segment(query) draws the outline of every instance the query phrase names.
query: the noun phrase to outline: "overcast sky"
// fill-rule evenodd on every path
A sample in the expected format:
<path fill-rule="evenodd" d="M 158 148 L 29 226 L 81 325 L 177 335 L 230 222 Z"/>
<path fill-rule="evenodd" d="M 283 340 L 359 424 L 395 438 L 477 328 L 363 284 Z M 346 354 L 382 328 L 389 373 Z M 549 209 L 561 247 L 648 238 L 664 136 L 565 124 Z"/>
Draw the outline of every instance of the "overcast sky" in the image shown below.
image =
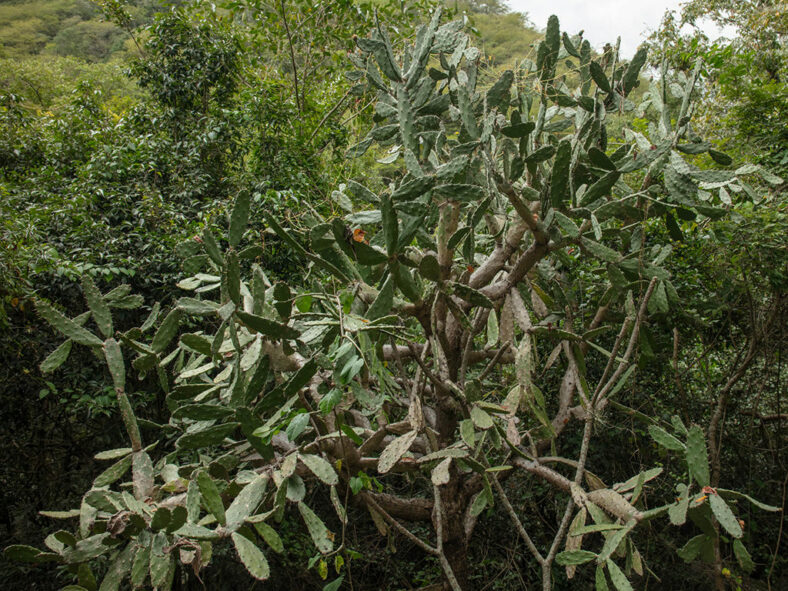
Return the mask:
<path fill-rule="evenodd" d="M 525 13 L 538 29 L 544 29 L 550 14 L 557 14 L 562 30 L 574 35 L 583 28 L 585 38 L 596 48 L 600 48 L 607 42 L 614 44 L 617 37 L 621 35 L 621 53 L 624 58 L 630 58 L 649 33 L 657 29 L 666 10 L 679 8 L 682 0 L 550 0 L 507 0 L 512 10 Z M 704 32 L 712 39 L 720 36 L 720 32 L 715 25 L 709 23 L 703 27 Z"/>

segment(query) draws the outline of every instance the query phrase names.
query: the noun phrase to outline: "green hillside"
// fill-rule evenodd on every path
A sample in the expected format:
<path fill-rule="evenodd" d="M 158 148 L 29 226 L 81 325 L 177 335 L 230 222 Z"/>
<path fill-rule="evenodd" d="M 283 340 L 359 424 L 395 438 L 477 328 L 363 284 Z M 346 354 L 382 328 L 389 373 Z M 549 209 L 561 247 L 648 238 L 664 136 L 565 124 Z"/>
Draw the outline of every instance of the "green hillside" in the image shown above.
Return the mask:
<path fill-rule="evenodd" d="M 0 57 L 15 58 L 38 54 L 76 57 L 92 62 L 103 61 L 123 49 L 128 36 L 125 32 L 103 18 L 99 4 L 90 0 L 6 0 L 0 3 Z M 148 22 L 156 11 L 181 2 L 176 0 L 141 0 L 129 8 L 134 25 Z"/>

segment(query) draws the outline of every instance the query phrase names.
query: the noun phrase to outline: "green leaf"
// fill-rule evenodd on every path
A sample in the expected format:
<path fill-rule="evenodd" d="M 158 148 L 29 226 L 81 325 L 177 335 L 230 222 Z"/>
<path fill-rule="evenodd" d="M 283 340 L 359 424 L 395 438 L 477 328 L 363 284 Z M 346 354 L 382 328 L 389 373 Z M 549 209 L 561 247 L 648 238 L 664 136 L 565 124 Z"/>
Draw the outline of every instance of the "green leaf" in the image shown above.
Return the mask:
<path fill-rule="evenodd" d="M 228 239 L 230 247 L 234 248 L 239 244 L 247 225 L 248 221 L 250 205 L 250 192 L 247 190 L 241 190 L 236 197 L 234 205 L 230 215 Z"/>
<path fill-rule="evenodd" d="M 148 537 L 144 544 L 141 544 L 134 557 L 131 569 L 130 582 L 133 588 L 143 587 L 149 571 L 150 559 L 150 538 Z M 141 537 L 138 542 L 142 542 Z"/>
<path fill-rule="evenodd" d="M 744 571 L 749 573 L 753 571 L 755 567 L 755 565 L 747 549 L 739 539 L 733 539 L 733 549 L 735 557 Z"/>
<path fill-rule="evenodd" d="M 555 68 L 561 41 L 559 27 L 559 23 L 558 19 L 555 15 L 551 15 L 548 20 L 544 41 L 539 46 L 537 54 L 537 66 L 542 84 L 547 84 L 552 83 L 555 75 Z"/>
<path fill-rule="evenodd" d="M 272 550 L 280 554 L 284 552 L 284 545 L 278 533 L 270 526 L 264 522 L 257 522 L 253 524 L 255 529 Z"/>
<path fill-rule="evenodd" d="M 603 69 L 597 61 L 591 61 L 590 65 L 590 73 L 593 80 L 601 90 L 608 94 L 612 92 L 608 79 Z"/>
<path fill-rule="evenodd" d="M 101 461 L 112 460 L 124 457 L 132 453 L 132 448 L 116 448 L 118 449 L 106 450 L 98 453 L 94 455 L 94 459 Z"/>
<path fill-rule="evenodd" d="M 588 155 L 590 162 L 595 166 L 609 171 L 613 171 L 617 170 L 615 165 L 605 153 L 596 147 L 591 147 L 588 151 Z"/>
<path fill-rule="evenodd" d="M 708 495 L 709 504 L 714 515 L 720 524 L 729 534 L 735 538 L 741 538 L 743 534 L 741 527 L 736 517 L 728 505 L 719 494 L 712 493 Z"/>
<path fill-rule="evenodd" d="M 661 446 L 673 451 L 683 451 L 685 448 L 684 444 L 675 437 L 660 427 L 655 425 L 649 425 L 648 430 L 652 438 Z"/>
<path fill-rule="evenodd" d="M 480 136 L 476 119 L 474 115 L 468 89 L 464 85 L 460 85 L 457 90 L 457 99 L 462 123 L 468 135 L 472 140 L 478 140 Z"/>
<path fill-rule="evenodd" d="M 367 266 L 374 266 L 382 264 L 388 260 L 388 256 L 384 253 L 369 245 L 362 242 L 353 242 L 352 249 L 355 257 L 359 264 Z"/>
<path fill-rule="evenodd" d="M 591 255 L 608 263 L 615 263 L 619 261 L 621 257 L 618 252 L 602 244 L 586 238 L 582 238 L 582 244 L 584 248 L 588 250 Z"/>
<path fill-rule="evenodd" d="M 649 302 L 649 311 L 653 313 L 668 313 L 669 308 L 666 290 L 664 281 L 660 281 L 654 291 L 651 299 Z"/>
<path fill-rule="evenodd" d="M 508 126 L 501 129 L 502 134 L 508 137 L 516 139 L 527 137 L 535 128 L 535 124 L 532 120 L 528 122 L 519 123 Z"/>
<path fill-rule="evenodd" d="M 207 315 L 216 313 L 219 308 L 218 304 L 212 301 L 204 300 L 198 300 L 194 298 L 184 297 L 177 300 L 177 308 L 183 312 L 190 315 Z"/>
<path fill-rule="evenodd" d="M 556 153 L 556 148 L 551 145 L 547 145 L 540 148 L 533 152 L 524 159 L 525 164 L 537 164 L 541 162 L 545 161 L 552 157 Z"/>
<path fill-rule="evenodd" d="M 219 444 L 236 429 L 240 425 L 237 423 L 227 423 L 209 427 L 199 431 L 182 435 L 176 442 L 177 449 L 198 449 Z"/>
<path fill-rule="evenodd" d="M 325 484 L 332 486 L 337 485 L 339 481 L 336 473 L 330 463 L 320 456 L 311 454 L 303 454 L 298 457 L 304 465 L 319 479 Z"/>
<path fill-rule="evenodd" d="M 102 295 L 89 275 L 85 274 L 82 279 L 83 292 L 94 319 L 101 332 L 106 339 L 113 335 L 113 326 L 111 313 L 109 308 Z"/>
<path fill-rule="evenodd" d="M 213 404 L 187 404 L 177 408 L 171 415 L 173 419 L 182 419 L 184 418 L 201 421 L 225 418 L 234 414 L 234 410 L 221 405 Z"/>
<path fill-rule="evenodd" d="M 633 57 L 623 75 L 622 80 L 623 93 L 625 97 L 637 86 L 639 81 L 638 78 L 641 70 L 646 61 L 648 53 L 648 47 L 644 43 L 637 51 Z"/>
<path fill-rule="evenodd" d="M 555 562 L 561 566 L 568 566 L 584 564 L 596 558 L 596 553 L 584 550 L 567 550 L 556 555 Z"/>
<path fill-rule="evenodd" d="M 609 591 L 603 565 L 599 565 L 596 569 L 595 576 L 595 591 Z"/>
<path fill-rule="evenodd" d="M 699 426 L 693 425 L 689 430 L 686 448 L 686 459 L 689 471 L 692 476 L 701 487 L 710 485 L 710 481 L 708 457 L 704 433 Z"/>
<path fill-rule="evenodd" d="M 421 276 L 431 281 L 439 281 L 441 277 L 440 266 L 437 259 L 434 255 L 428 254 L 424 256 L 419 264 L 419 272 Z"/>
<path fill-rule="evenodd" d="M 395 254 L 398 241 L 398 220 L 396 211 L 393 204 L 392 198 L 385 194 L 381 196 L 381 209 L 382 223 L 387 253 L 390 257 Z"/>
<path fill-rule="evenodd" d="M 395 280 L 397 286 L 405 297 L 412 302 L 417 302 L 421 297 L 421 292 L 409 269 L 397 261 L 391 264 L 390 268 Z"/>
<path fill-rule="evenodd" d="M 486 97 L 487 107 L 490 111 L 498 106 L 507 94 L 514 80 L 514 74 L 512 70 L 505 70 L 500 77 L 487 92 Z"/>
<path fill-rule="evenodd" d="M 393 57 L 391 50 L 386 42 L 379 39 L 372 39 L 361 37 L 356 37 L 356 43 L 363 52 L 372 54 L 381 70 L 389 79 L 396 82 L 400 82 L 402 78 L 401 73 Z"/>
<path fill-rule="evenodd" d="M 159 353 L 163 352 L 175 336 L 180 326 L 181 310 L 176 307 L 170 311 L 161 324 L 155 334 L 151 342 L 151 347 L 155 352 Z"/>
<path fill-rule="evenodd" d="M 321 553 L 326 554 L 333 550 L 333 543 L 329 536 L 329 531 L 321 519 L 307 506 L 304 503 L 298 502 L 298 509 L 304 521 L 316 547 Z"/>
<path fill-rule="evenodd" d="M 354 145 L 349 148 L 345 153 L 345 157 L 350 159 L 357 158 L 365 154 L 374 141 L 372 137 L 368 137 Z"/>
<path fill-rule="evenodd" d="M 306 492 L 305 484 L 302 478 L 297 474 L 293 474 L 288 478 L 285 483 L 287 491 L 286 493 L 287 499 L 293 502 L 300 502 L 304 499 Z"/>
<path fill-rule="evenodd" d="M 274 321 L 252 314 L 237 310 L 236 314 L 240 321 L 249 328 L 262 334 L 267 337 L 282 340 L 286 340 L 297 339 L 300 335 L 299 331 L 284 324 Z"/>
<path fill-rule="evenodd" d="M 132 459 L 132 466 L 134 493 L 136 499 L 142 501 L 151 496 L 153 492 L 154 482 L 154 471 L 152 462 L 150 457 L 146 451 L 141 450 L 133 454 Z"/>
<path fill-rule="evenodd" d="M 192 523 L 186 523 L 174 532 L 179 536 L 186 537 L 197 540 L 216 540 L 220 537 L 219 533 L 203 526 Z"/>
<path fill-rule="evenodd" d="M 700 553 L 704 545 L 708 544 L 711 539 L 708 535 L 700 534 L 690 539 L 681 549 L 677 550 L 678 556 L 688 563 L 694 560 Z"/>
<path fill-rule="evenodd" d="M 113 379 L 114 387 L 121 392 L 125 390 L 125 364 L 119 344 L 115 339 L 109 338 L 103 343 L 103 349 L 110 373 Z"/>
<path fill-rule="evenodd" d="M 238 307 L 240 300 L 240 269 L 238 257 L 236 251 L 231 249 L 226 253 L 222 271 L 222 284 L 231 301 Z"/>
<path fill-rule="evenodd" d="M 465 171 L 468 165 L 470 160 L 468 155 L 461 155 L 454 158 L 447 163 L 437 168 L 436 173 L 436 178 L 442 181 L 450 182 L 459 174 Z"/>
<path fill-rule="evenodd" d="M 93 488 L 99 488 L 107 486 L 113 483 L 122 477 L 129 469 L 131 467 L 132 459 L 132 455 L 128 455 L 123 458 L 102 472 L 93 482 Z"/>
<path fill-rule="evenodd" d="M 634 591 L 629 581 L 623 571 L 613 561 L 608 559 L 606 563 L 607 568 L 610 575 L 610 578 L 613 584 L 618 591 Z"/>
<path fill-rule="evenodd" d="M 550 192 L 552 206 L 558 208 L 562 207 L 571 201 L 569 192 L 570 169 L 572 152 L 571 141 L 566 138 L 559 143 L 557 150 L 551 175 Z"/>
<path fill-rule="evenodd" d="M 597 564 L 603 564 L 616 550 L 629 532 L 633 529 L 637 522 L 633 519 L 630 519 L 623 528 L 618 530 L 607 538 L 597 559 Z"/>
<path fill-rule="evenodd" d="M 222 525 L 227 524 L 224 506 L 217 485 L 206 471 L 200 470 L 197 474 L 196 479 L 204 504 L 208 510 L 217 520 Z"/>
<path fill-rule="evenodd" d="M 111 547 L 103 543 L 110 537 L 110 533 L 104 533 L 95 535 L 79 541 L 75 547 L 66 549 L 63 554 L 65 561 L 70 564 L 80 563 L 97 557 L 110 550 Z"/>
<path fill-rule="evenodd" d="M 366 316 L 369 320 L 375 320 L 388 314 L 392 307 L 394 295 L 394 280 L 391 273 L 384 282 L 377 296 L 367 311 Z"/>
<path fill-rule="evenodd" d="M 226 527 L 231 531 L 237 530 L 243 523 L 259 506 L 263 498 L 267 485 L 269 479 L 267 475 L 259 475 L 246 485 L 233 501 L 226 512 Z"/>
<path fill-rule="evenodd" d="M 424 176 L 410 180 L 400 185 L 391 195 L 391 200 L 396 202 L 405 201 L 409 201 L 421 196 L 432 188 L 435 182 L 435 177 Z"/>
<path fill-rule="evenodd" d="M 709 155 L 715 163 L 724 166 L 728 166 L 732 164 L 733 160 L 729 155 L 719 151 L 711 149 L 707 150 Z"/>
<path fill-rule="evenodd" d="M 167 527 L 171 519 L 172 514 L 170 510 L 166 507 L 159 507 L 155 512 L 152 519 L 150 523 L 150 528 L 155 531 L 161 530 Z"/>
<path fill-rule="evenodd" d="M 686 522 L 687 512 L 689 501 L 689 496 L 685 491 L 677 502 L 669 507 L 668 514 L 670 521 L 673 525 L 682 525 Z"/>
<path fill-rule="evenodd" d="M 473 305 L 492 309 L 494 305 L 490 299 L 481 292 L 470 287 L 462 283 L 456 282 L 448 282 L 447 285 L 453 293 Z"/>
<path fill-rule="evenodd" d="M 580 201 L 580 206 L 585 206 L 594 202 L 604 196 L 610 194 L 611 190 L 618 180 L 621 175 L 620 171 L 613 171 L 606 174 L 592 184 L 583 195 Z"/>
<path fill-rule="evenodd" d="M 39 366 L 42 373 L 45 374 L 53 372 L 61 366 L 67 359 L 70 353 L 73 343 L 73 341 L 69 339 L 64 342 L 53 351 Z"/>
<path fill-rule="evenodd" d="M 782 509 L 779 507 L 771 506 L 760 502 L 746 494 L 736 491 L 719 488 L 716 490 L 725 497 L 742 498 L 747 500 L 756 507 L 762 510 L 770 512 L 777 512 Z"/>
<path fill-rule="evenodd" d="M 410 448 L 417 436 L 417 431 L 411 431 L 396 438 L 388 444 L 381 454 L 378 463 L 378 472 L 382 474 L 389 472 L 392 468 Z"/>
<path fill-rule="evenodd" d="M 582 536 L 590 533 L 594 533 L 606 531 L 619 530 L 625 527 L 621 524 L 615 523 L 603 523 L 599 524 L 596 524 L 579 527 L 575 529 L 570 529 L 570 536 Z"/>
<path fill-rule="evenodd" d="M 262 245 L 253 245 L 248 247 L 247 247 L 238 252 L 238 259 L 244 260 L 255 259 L 262 256 L 264 252 Z"/>
<path fill-rule="evenodd" d="M 484 199 L 485 193 L 484 189 L 480 186 L 468 184 L 445 184 L 434 187 L 433 194 L 450 200 L 462 202 L 477 202 Z"/>
<path fill-rule="evenodd" d="M 552 211 L 556 222 L 567 235 L 572 238 L 577 238 L 580 234 L 580 230 L 573 220 L 561 212 L 556 209 Z"/>
<path fill-rule="evenodd" d="M 210 358 L 212 357 L 211 344 L 210 340 L 204 336 L 196 334 L 188 333 L 180 336 L 180 344 L 206 356 L 206 357 Z"/>
<path fill-rule="evenodd" d="M 216 266 L 220 268 L 222 267 L 222 258 L 217 241 L 210 227 L 206 226 L 202 234 L 202 239 L 203 249 Z"/>
<path fill-rule="evenodd" d="M 461 438 L 469 448 L 473 449 L 475 444 L 475 431 L 473 421 L 469 419 L 467 419 L 460 422 L 460 426 Z"/>
<path fill-rule="evenodd" d="M 107 303 L 110 308 L 125 309 L 135 309 L 140 307 L 144 302 L 144 298 L 140 295 L 134 294 L 132 295 L 127 295 L 116 299 L 110 300 L 107 297 Z"/>
<path fill-rule="evenodd" d="M 27 562 L 32 563 L 36 562 L 36 558 L 43 552 L 39 549 L 34 547 L 23 545 L 12 545 L 5 548 L 3 552 L 6 559 L 10 561 L 21 562 Z"/>
<path fill-rule="evenodd" d="M 569 55 L 576 58 L 580 58 L 580 54 L 570 39 L 565 31 L 562 35 L 562 39 L 564 47 Z"/>
<path fill-rule="evenodd" d="M 485 411 L 478 406 L 475 405 L 471 408 L 470 415 L 471 420 L 476 427 L 482 430 L 487 430 L 494 426 L 492 417 Z"/>
<path fill-rule="evenodd" d="M 102 345 L 102 341 L 97 336 L 80 326 L 70 319 L 66 317 L 42 300 L 37 300 L 36 307 L 40 316 L 59 332 L 76 343 L 88 346 L 98 347 Z"/>

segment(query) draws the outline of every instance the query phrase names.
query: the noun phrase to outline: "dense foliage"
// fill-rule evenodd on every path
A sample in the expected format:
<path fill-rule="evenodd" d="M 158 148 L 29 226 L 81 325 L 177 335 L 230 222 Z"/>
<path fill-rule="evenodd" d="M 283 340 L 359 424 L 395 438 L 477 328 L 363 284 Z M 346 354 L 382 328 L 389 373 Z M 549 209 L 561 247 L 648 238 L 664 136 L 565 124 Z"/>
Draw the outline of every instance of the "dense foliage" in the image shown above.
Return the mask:
<path fill-rule="evenodd" d="M 782 370 L 788 263 L 784 195 L 784 35 L 779 12 L 731 2 L 707 7 L 712 17 L 762 23 L 758 34 L 743 34 L 726 47 L 680 36 L 671 20 L 628 61 L 611 46 L 599 55 L 552 16 L 543 35 L 498 3 L 457 5 L 443 14 L 426 3 L 190 2 L 154 16 L 156 3 L 101 2 L 116 61 L 36 43 L 4 60 L 0 139 L 3 455 L 12 459 L 0 472 L 8 530 L 0 576 L 27 589 L 226 588 L 268 579 L 275 588 L 779 588 L 786 581 L 781 545 L 787 483 Z M 57 47 L 77 47 L 85 39 L 67 26 L 47 30 Z M 47 3 L 43 16 L 79 3 Z M 701 17 L 703 6 L 691 2 L 683 17 Z M 649 83 L 642 70 L 651 62 L 659 73 Z"/>

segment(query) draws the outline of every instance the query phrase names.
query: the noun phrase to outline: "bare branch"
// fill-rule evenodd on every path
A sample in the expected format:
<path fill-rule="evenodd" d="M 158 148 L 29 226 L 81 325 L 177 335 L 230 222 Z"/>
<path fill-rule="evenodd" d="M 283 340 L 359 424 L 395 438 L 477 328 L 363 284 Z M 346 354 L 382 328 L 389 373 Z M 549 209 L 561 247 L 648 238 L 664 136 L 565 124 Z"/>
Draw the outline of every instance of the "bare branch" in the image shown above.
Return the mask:
<path fill-rule="evenodd" d="M 429 554 L 438 556 L 439 550 L 431 546 L 416 536 L 395 519 L 374 500 L 369 493 L 361 493 L 359 496 L 361 500 L 369 505 L 376 511 L 391 525 L 398 531 L 413 543 Z"/>

